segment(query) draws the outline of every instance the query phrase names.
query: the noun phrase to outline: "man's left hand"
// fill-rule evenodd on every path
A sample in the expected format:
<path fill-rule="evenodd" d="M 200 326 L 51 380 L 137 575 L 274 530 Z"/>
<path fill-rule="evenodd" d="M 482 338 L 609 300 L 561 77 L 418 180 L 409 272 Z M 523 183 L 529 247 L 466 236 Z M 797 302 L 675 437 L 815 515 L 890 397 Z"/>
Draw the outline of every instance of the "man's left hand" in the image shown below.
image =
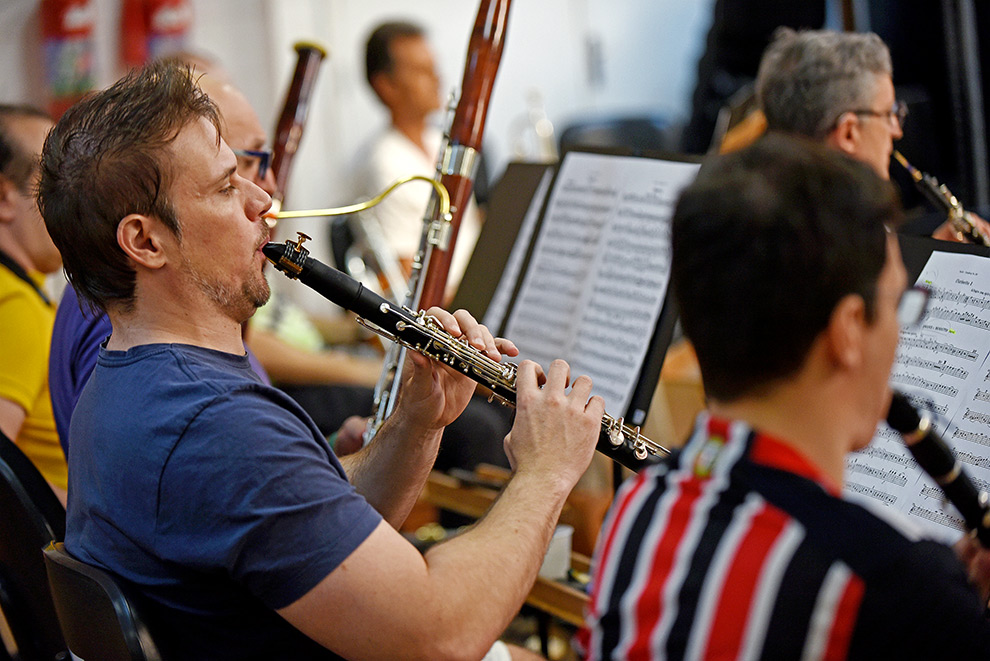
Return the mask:
<path fill-rule="evenodd" d="M 955 228 L 951 221 L 945 221 L 931 236 L 937 239 L 965 243 L 971 243 L 972 239 Z M 990 241 L 990 224 L 978 215 L 971 212 L 965 212 L 966 217 L 970 220 L 979 232 Z"/>
<path fill-rule="evenodd" d="M 462 373 L 409 350 L 396 412 L 400 412 L 412 423 L 426 430 L 439 430 L 451 423 L 463 412 L 475 390 L 477 384 Z M 499 338 L 494 338 L 490 331 L 465 310 L 459 310 L 452 314 L 438 307 L 433 307 L 426 311 L 428 315 L 435 317 L 442 327 L 455 338 L 461 338 L 493 360 L 500 361 L 502 355 L 517 356 L 519 351 L 512 342 Z"/>

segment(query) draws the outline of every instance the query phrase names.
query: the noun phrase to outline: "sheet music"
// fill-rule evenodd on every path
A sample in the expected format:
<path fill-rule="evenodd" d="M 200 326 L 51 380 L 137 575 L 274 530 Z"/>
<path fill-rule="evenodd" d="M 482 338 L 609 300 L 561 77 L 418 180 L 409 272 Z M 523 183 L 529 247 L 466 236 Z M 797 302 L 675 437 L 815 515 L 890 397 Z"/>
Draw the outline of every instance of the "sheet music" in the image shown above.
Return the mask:
<path fill-rule="evenodd" d="M 990 259 L 979 256 L 935 251 L 919 277 L 918 283 L 932 290 L 927 317 L 920 328 L 901 332 L 896 359 L 890 379 L 892 387 L 908 395 L 915 405 L 936 411 L 936 430 L 952 447 L 968 474 L 980 488 L 990 491 L 990 364 L 987 359 L 990 348 Z M 943 493 L 914 461 L 897 434 L 882 424 L 870 446 L 847 460 L 845 490 L 898 509 L 939 539 L 954 541 L 964 529 L 961 517 L 952 506 L 943 506 Z"/>
<path fill-rule="evenodd" d="M 699 165 L 642 158 L 570 152 L 561 166 L 520 292 L 506 324 L 505 335 L 517 344 L 523 357 L 547 367 L 554 358 L 563 358 L 571 364 L 573 375 L 587 374 L 594 380 L 594 392 L 604 398 L 607 410 L 621 413 L 626 411 L 663 303 L 669 278 L 670 220 L 678 193 L 696 176 Z"/>
<path fill-rule="evenodd" d="M 533 232 L 553 177 L 553 168 L 548 168 L 543 175 L 521 224 L 518 234 L 499 282 L 484 316 L 482 323 L 494 332 L 500 328 L 517 282 L 524 258 L 530 244 Z"/>

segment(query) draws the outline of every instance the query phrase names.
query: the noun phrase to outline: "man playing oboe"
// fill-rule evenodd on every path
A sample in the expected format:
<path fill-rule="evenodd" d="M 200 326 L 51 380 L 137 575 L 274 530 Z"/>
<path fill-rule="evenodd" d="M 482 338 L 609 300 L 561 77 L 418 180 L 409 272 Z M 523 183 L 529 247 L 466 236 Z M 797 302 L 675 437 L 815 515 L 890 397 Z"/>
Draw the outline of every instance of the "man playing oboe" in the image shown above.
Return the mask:
<path fill-rule="evenodd" d="M 922 536 L 911 524 L 887 511 L 870 511 L 841 497 L 846 454 L 868 444 L 891 399 L 887 383 L 898 340 L 899 325 L 919 321 L 898 317 L 907 277 L 891 229 L 903 215 L 893 189 L 861 163 L 803 139 L 771 134 L 746 150 L 713 161 L 681 196 L 673 220 L 672 286 L 685 332 L 696 348 L 709 405 L 682 451 L 664 464 L 647 469 L 624 485 L 607 519 L 596 550 L 591 605 L 580 639 L 589 659 L 662 658 L 700 659 L 989 658 L 990 626 L 984 615 L 988 587 L 987 554 L 962 543 L 959 550 L 977 584 L 969 584 L 967 569 L 950 548 Z"/>
<path fill-rule="evenodd" d="M 367 448 L 338 461 L 309 417 L 289 397 L 259 381 L 246 360 L 240 326 L 270 294 L 262 271 L 270 195 L 237 173 L 237 157 L 220 137 L 218 112 L 187 71 L 161 62 L 87 98 L 66 112 L 45 143 L 39 199 L 45 221 L 78 295 L 108 312 L 113 330 L 73 414 L 66 551 L 85 562 L 101 566 L 136 589 L 149 605 L 150 628 L 167 659 L 482 658 L 516 613 L 534 580 L 566 495 L 591 461 L 603 414 L 603 400 L 590 396 L 591 380 L 579 376 L 568 391 L 568 366 L 560 360 L 549 367 L 542 390 L 538 365 L 524 361 L 519 368 L 517 418 L 505 447 L 516 471 L 501 497 L 475 528 L 421 555 L 395 531 L 415 501 L 437 453 L 443 427 L 464 410 L 475 383 L 418 355 L 410 355 L 396 411 Z M 468 315 L 433 309 L 446 330 L 493 357 L 516 352 Z M 489 658 L 506 658 L 505 646 L 493 648 Z"/>

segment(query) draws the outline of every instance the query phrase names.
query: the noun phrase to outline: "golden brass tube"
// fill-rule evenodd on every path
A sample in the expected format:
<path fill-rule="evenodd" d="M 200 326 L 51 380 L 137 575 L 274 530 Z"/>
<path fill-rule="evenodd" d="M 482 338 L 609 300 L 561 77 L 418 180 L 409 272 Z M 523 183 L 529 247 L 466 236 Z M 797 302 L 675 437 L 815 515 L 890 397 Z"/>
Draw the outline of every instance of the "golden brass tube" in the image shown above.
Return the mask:
<path fill-rule="evenodd" d="M 340 207 L 308 210 L 284 211 L 266 214 L 267 218 L 284 219 L 337 216 L 352 214 L 374 207 L 381 202 L 398 187 L 411 181 L 421 180 L 430 183 L 438 194 L 439 200 L 439 209 L 442 219 L 450 216 L 450 198 L 447 190 L 440 182 L 424 175 L 412 175 L 397 180 L 381 193 L 375 197 L 363 202 Z"/>

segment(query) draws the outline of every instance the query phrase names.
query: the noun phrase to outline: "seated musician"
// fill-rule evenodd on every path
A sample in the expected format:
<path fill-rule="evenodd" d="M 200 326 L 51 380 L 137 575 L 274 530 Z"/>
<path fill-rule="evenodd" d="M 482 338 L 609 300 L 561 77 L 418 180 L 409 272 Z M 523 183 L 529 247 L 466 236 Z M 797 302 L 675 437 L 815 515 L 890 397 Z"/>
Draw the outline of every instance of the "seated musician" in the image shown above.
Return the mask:
<path fill-rule="evenodd" d="M 638 658 L 926 658 L 986 658 L 990 651 L 990 625 L 984 616 L 988 588 L 987 555 L 964 542 L 958 549 L 979 581 L 980 592 L 968 582 L 966 569 L 950 548 L 922 537 L 913 525 L 885 510 L 875 512 L 841 498 L 845 455 L 868 444 L 891 399 L 887 381 L 898 341 L 900 300 L 906 285 L 905 270 L 891 229 L 903 216 L 893 188 L 860 163 L 805 140 L 772 133 L 745 150 L 717 158 L 682 195 L 676 207 L 672 230 L 672 286 L 685 331 L 696 347 L 709 404 L 685 447 L 666 463 L 645 470 L 622 487 L 598 541 L 589 614 L 579 637 L 589 659 Z"/>
<path fill-rule="evenodd" d="M 246 360 L 240 326 L 267 298 L 270 290 L 262 272 L 270 195 L 237 173 L 237 158 L 220 137 L 218 111 L 187 70 L 159 62 L 72 106 L 50 133 L 42 157 L 39 204 L 77 294 L 108 312 L 113 328 L 73 415 L 66 550 L 80 560 L 105 568 L 145 598 L 151 628 L 167 659 L 251 658 L 482 658 L 515 614 L 535 578 L 567 493 L 589 464 L 600 429 L 603 401 L 590 395 L 590 378 L 578 377 L 567 392 L 568 366 L 560 360 L 550 366 L 541 389 L 539 366 L 524 361 L 518 370 L 518 415 L 506 448 L 516 471 L 501 497 L 477 526 L 421 556 L 396 530 L 418 495 L 435 456 L 444 425 L 461 413 L 476 385 L 462 375 L 414 354 L 407 362 L 397 410 L 369 446 L 339 461 L 305 412 L 281 392 L 260 382 Z M 493 357 L 517 352 L 510 342 L 498 340 L 466 313 L 433 310 L 445 329 Z M 505 659 L 504 645 L 489 652 Z"/>
<path fill-rule="evenodd" d="M 882 179 L 888 179 L 893 142 L 901 138 L 908 106 L 895 98 L 890 52 L 877 34 L 827 31 L 797 31 L 781 27 L 762 57 L 756 82 L 756 94 L 769 130 L 793 133 L 811 138 L 868 164 Z M 953 241 L 966 241 L 946 220 L 931 234 L 934 238 Z M 970 216 L 985 235 L 990 236 L 990 225 L 975 215 Z M 936 225 L 937 221 L 927 226 L 926 233 Z"/>

